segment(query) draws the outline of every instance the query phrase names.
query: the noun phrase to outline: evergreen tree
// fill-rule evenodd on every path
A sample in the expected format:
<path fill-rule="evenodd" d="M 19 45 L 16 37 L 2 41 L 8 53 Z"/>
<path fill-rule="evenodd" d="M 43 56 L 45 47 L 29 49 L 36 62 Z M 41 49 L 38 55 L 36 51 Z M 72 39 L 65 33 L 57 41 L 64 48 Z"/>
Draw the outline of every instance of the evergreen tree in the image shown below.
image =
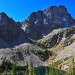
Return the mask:
<path fill-rule="evenodd" d="M 22 75 L 28 75 L 28 63 L 26 67 L 25 65 L 24 74 Z"/>
<path fill-rule="evenodd" d="M 74 57 L 72 61 L 73 65 L 73 70 L 72 75 L 75 75 L 75 68 Z"/>
<path fill-rule="evenodd" d="M 57 69 L 54 71 L 55 75 L 59 75 L 59 73 Z"/>
<path fill-rule="evenodd" d="M 30 59 L 30 69 L 31 75 L 33 75 L 33 64 L 31 58 Z"/>
<path fill-rule="evenodd" d="M 27 69 L 27 75 L 29 75 L 29 73 L 28 66 L 29 66 L 27 61 L 26 71 Z"/>
<path fill-rule="evenodd" d="M 27 61 L 27 65 L 25 67 L 24 71 L 24 75 L 29 75 L 29 65 Z"/>
<path fill-rule="evenodd" d="M 35 68 L 33 68 L 33 75 L 36 75 Z"/>
<path fill-rule="evenodd" d="M 0 69 L 0 75 L 1 75 L 2 71 L 1 66 Z"/>
<path fill-rule="evenodd" d="M 58 69 L 58 75 L 61 75 L 61 64 L 60 67 Z"/>
<path fill-rule="evenodd" d="M 38 75 L 40 75 L 40 72 L 38 70 Z"/>
<path fill-rule="evenodd" d="M 27 66 L 25 66 L 24 75 L 27 75 Z"/>
<path fill-rule="evenodd" d="M 49 75 L 54 75 L 54 69 L 52 65 L 49 70 Z"/>
<path fill-rule="evenodd" d="M 46 67 L 45 75 L 49 75 L 48 70 Z"/>
<path fill-rule="evenodd" d="M 3 74 L 2 72 L 2 75 L 7 75 L 7 70 L 6 68 Z"/>
<path fill-rule="evenodd" d="M 11 75 L 16 75 L 16 64 L 13 64 L 11 72 Z"/>

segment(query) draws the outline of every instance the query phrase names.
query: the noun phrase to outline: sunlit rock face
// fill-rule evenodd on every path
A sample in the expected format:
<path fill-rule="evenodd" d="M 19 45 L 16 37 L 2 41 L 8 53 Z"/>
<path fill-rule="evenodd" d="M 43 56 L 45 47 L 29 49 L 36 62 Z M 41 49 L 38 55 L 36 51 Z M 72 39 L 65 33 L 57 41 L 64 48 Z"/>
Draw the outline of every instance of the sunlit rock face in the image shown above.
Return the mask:
<path fill-rule="evenodd" d="M 22 22 L 23 27 L 22 27 L 29 37 L 33 38 L 34 39 L 39 39 L 51 32 L 52 30 L 60 28 L 69 27 L 73 26 L 75 23 L 75 21 L 74 20 L 68 12 L 66 8 L 63 6 L 57 6 L 59 7 L 55 6 L 51 6 L 53 7 L 50 7 L 42 11 L 40 10 L 36 12 L 33 12 L 28 18 L 28 19 Z"/>
<path fill-rule="evenodd" d="M 75 34 L 75 27 L 71 27 L 69 28 L 65 28 L 55 29 L 50 33 L 47 35 L 42 39 L 38 40 L 38 42 L 42 43 L 44 45 L 49 48 L 51 48 L 55 46 L 60 44 L 61 45 L 64 47 L 69 45 L 73 43 L 74 42 L 74 38 L 73 37 Z"/>

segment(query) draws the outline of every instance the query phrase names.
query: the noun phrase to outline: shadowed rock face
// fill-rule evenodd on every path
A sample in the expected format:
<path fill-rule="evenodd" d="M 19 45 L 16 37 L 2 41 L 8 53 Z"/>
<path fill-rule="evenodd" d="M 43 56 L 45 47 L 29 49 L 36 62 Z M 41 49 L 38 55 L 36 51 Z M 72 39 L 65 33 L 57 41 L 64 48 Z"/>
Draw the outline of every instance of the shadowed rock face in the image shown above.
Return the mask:
<path fill-rule="evenodd" d="M 5 13 L 1 13 L 0 16 L 0 36 L 6 40 L 8 41 L 9 39 L 9 41 L 17 39 L 19 36 L 21 28 L 20 28 L 14 20 L 8 17 Z"/>
<path fill-rule="evenodd" d="M 5 13 L 1 12 L 3 13 L 0 13 L 0 48 L 7 48 L 12 47 L 16 45 L 22 44 L 23 43 L 28 42 L 26 38 L 24 37 L 26 37 L 25 33 L 22 29 L 21 27 L 21 23 L 19 22 L 16 23 L 13 19 L 8 17 Z"/>
<path fill-rule="evenodd" d="M 33 12 L 28 18 L 28 19 L 22 22 L 23 26 L 23 28 L 29 37 L 33 38 L 34 39 L 39 39 L 51 32 L 52 30 L 60 28 L 70 27 L 74 25 L 75 23 L 75 22 L 71 16 L 68 12 L 66 8 L 63 6 L 58 6 L 60 7 L 55 6 L 51 6 L 53 7 L 50 7 L 42 11 L 41 10 L 36 12 Z"/>

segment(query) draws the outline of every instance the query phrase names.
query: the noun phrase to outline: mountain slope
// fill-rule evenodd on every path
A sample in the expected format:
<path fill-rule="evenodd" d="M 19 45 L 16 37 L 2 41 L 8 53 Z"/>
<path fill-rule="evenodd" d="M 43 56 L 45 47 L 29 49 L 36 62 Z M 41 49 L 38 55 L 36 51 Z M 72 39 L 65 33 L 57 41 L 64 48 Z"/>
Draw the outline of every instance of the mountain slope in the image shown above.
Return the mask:
<path fill-rule="evenodd" d="M 40 10 L 36 12 L 33 12 L 28 18 L 28 19 L 20 23 L 21 22 L 16 22 L 5 14 L 4 12 L 0 13 L 0 62 L 2 62 L 4 60 L 11 60 L 9 61 L 14 62 L 15 59 L 17 63 L 21 65 L 25 65 L 27 61 L 28 63 L 30 58 L 33 60 L 34 65 L 41 65 L 45 62 L 43 61 L 41 61 L 41 56 L 42 58 L 46 58 L 45 60 L 49 59 L 49 56 L 52 60 L 52 55 L 53 55 L 54 55 L 53 60 L 54 58 L 54 61 L 61 59 L 60 54 L 61 56 L 61 52 L 67 51 L 68 53 L 68 48 L 70 48 L 74 44 L 75 40 L 75 21 L 64 6 L 54 6 L 50 7 L 42 11 Z M 52 54 L 51 52 L 51 51 L 55 52 Z M 69 54 L 70 54 L 71 49 L 70 51 L 69 49 Z M 62 58 L 64 55 L 65 54 L 62 54 Z M 41 53 L 42 51 L 43 53 L 43 54 Z M 72 52 L 74 52 L 73 50 Z M 71 55 L 67 55 L 69 56 Z M 59 51 L 60 50 L 62 51 Z M 66 52 L 65 53 L 66 55 Z"/>
<path fill-rule="evenodd" d="M 61 29 L 56 29 L 54 30 L 43 38 L 43 39 L 38 40 L 38 42 L 42 43 L 43 45 L 49 48 L 50 48 L 61 43 L 62 47 L 63 45 L 64 47 L 69 45 L 75 40 L 74 37 L 71 36 L 75 35 L 75 27 L 71 27 L 69 28 L 61 28 L 63 29 L 59 28 Z"/>
<path fill-rule="evenodd" d="M 55 62 L 62 59 L 69 57 L 72 57 L 70 56 L 74 57 L 75 55 L 75 42 L 65 48 L 64 50 L 58 52 L 58 54 L 55 59 L 54 62 Z"/>
<path fill-rule="evenodd" d="M 44 62 L 39 59 L 39 57 L 36 57 L 38 56 L 34 53 L 38 51 L 36 47 L 36 46 L 33 45 L 28 43 L 25 43 L 17 46 L 14 47 L 16 48 L 12 48 L 0 49 L 0 65 L 4 59 L 4 61 L 9 61 L 10 59 L 10 62 L 14 62 L 14 61 L 18 64 L 16 65 L 24 66 L 28 63 L 27 62 L 29 63 L 31 58 L 35 66 L 38 65 L 36 66 L 41 65 L 44 63 Z"/>

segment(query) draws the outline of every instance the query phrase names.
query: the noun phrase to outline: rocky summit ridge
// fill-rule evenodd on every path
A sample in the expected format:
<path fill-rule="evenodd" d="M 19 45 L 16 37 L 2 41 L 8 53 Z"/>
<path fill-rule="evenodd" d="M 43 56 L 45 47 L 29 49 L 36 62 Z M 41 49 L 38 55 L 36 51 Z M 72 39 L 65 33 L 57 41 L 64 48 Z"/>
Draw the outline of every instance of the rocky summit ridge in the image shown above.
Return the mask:
<path fill-rule="evenodd" d="M 27 20 L 23 21 L 22 24 L 24 30 L 27 34 L 28 36 L 34 39 L 39 39 L 45 36 L 51 32 L 52 30 L 60 28 L 71 27 L 75 24 L 75 21 L 70 14 L 71 13 L 68 13 L 67 9 L 63 6 L 53 6 L 51 7 L 50 7 L 42 11 L 40 10 L 36 12 L 34 12 L 29 16 Z"/>

